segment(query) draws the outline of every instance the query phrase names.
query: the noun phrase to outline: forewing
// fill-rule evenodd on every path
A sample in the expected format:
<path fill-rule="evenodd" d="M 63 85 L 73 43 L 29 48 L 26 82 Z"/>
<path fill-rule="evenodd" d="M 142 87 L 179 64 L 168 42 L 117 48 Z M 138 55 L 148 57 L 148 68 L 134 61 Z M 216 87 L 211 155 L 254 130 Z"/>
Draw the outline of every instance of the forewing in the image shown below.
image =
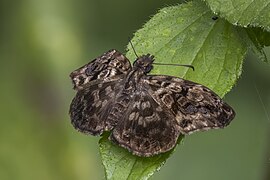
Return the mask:
<path fill-rule="evenodd" d="M 143 81 L 145 87 L 158 104 L 165 106 L 169 110 L 173 113 L 176 120 L 180 128 L 181 133 L 189 134 L 195 131 L 205 130 L 217 128 L 222 128 L 226 126 L 231 122 L 235 115 L 235 113 L 232 108 L 221 99 L 221 98 L 208 88 L 202 85 L 186 80 L 170 76 L 162 76 L 150 75 L 145 77 Z"/>
<path fill-rule="evenodd" d="M 150 156 L 164 152 L 165 152 L 171 149 L 176 145 L 177 139 L 179 135 L 179 127 L 176 122 L 175 118 L 171 112 L 159 106 L 159 104 L 153 100 L 151 96 L 145 91 L 141 91 L 136 93 L 121 121 L 120 120 L 118 124 L 113 130 L 110 139 L 117 144 L 127 149 L 133 153 L 139 156 Z"/>
<path fill-rule="evenodd" d="M 83 88 L 84 85 L 95 80 L 99 80 L 103 82 L 110 81 L 110 79 L 117 77 L 119 77 L 126 74 L 131 70 L 131 66 L 129 60 L 122 54 L 116 50 L 110 50 L 99 57 L 78 69 L 74 71 L 70 74 L 74 87 L 74 89 L 78 90 Z"/>
<path fill-rule="evenodd" d="M 118 119 L 113 117 L 109 116 L 112 108 L 114 105 L 116 94 L 121 90 L 122 86 L 122 80 L 118 81 L 111 81 L 102 83 L 88 84 L 82 89 L 78 91 L 72 102 L 70 106 L 70 113 L 71 121 L 74 127 L 78 130 L 82 132 L 87 133 L 94 135 L 99 135 L 103 133 L 103 131 L 108 131 L 112 129 L 117 123 Z"/>

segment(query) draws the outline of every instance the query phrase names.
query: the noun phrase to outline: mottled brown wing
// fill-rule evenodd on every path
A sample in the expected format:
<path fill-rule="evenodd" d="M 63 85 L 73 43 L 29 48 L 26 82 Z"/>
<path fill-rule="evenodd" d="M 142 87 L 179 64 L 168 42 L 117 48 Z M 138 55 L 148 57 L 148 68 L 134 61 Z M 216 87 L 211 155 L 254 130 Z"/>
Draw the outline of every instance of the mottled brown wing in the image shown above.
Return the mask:
<path fill-rule="evenodd" d="M 71 122 L 76 129 L 82 132 L 87 133 L 94 135 L 98 135 L 103 133 L 103 131 L 111 130 L 119 120 L 112 115 L 110 115 L 112 108 L 115 103 L 115 99 L 116 93 L 120 92 L 123 86 L 122 82 L 126 77 L 127 73 L 131 70 L 131 66 L 129 61 L 126 57 L 116 50 L 110 50 L 94 60 L 71 73 L 70 76 L 72 80 L 74 85 L 74 89 L 78 91 L 71 104 L 69 113 L 71 118 Z"/>
<path fill-rule="evenodd" d="M 83 88 L 84 85 L 95 80 L 99 80 L 103 82 L 110 81 L 113 77 L 114 79 L 118 76 L 121 75 L 126 74 L 131 70 L 131 66 L 129 60 L 122 54 L 116 50 L 113 49 L 105 53 L 101 56 L 93 60 L 87 64 L 74 71 L 70 74 L 74 87 L 74 89 L 78 90 Z"/>
<path fill-rule="evenodd" d="M 133 97 L 133 98 L 129 104 L 129 106 L 124 115 L 123 118 L 113 130 L 110 136 L 110 139 L 117 144 L 127 149 L 134 154 L 141 156 L 146 156 L 146 157 L 168 151 L 173 148 L 176 144 L 179 134 L 179 126 L 178 126 L 174 116 L 170 111 L 166 109 L 162 109 L 158 103 L 154 101 L 150 95 L 145 91 L 138 91 Z"/>
<path fill-rule="evenodd" d="M 186 80 L 179 78 L 168 76 L 150 75 L 144 77 L 144 85 L 151 95 L 156 102 L 161 106 L 165 106 L 167 108 L 163 110 L 169 110 L 174 116 L 180 128 L 181 133 L 185 134 L 189 134 L 193 132 L 198 131 L 212 129 L 222 128 L 226 126 L 231 122 L 235 115 L 235 113 L 232 108 L 221 99 L 221 98 L 208 88 L 202 85 Z"/>
<path fill-rule="evenodd" d="M 101 135 L 104 131 L 108 131 L 112 129 L 118 122 L 118 118 L 116 118 L 110 114 L 113 106 L 114 107 L 116 94 L 121 91 L 123 85 L 122 84 L 123 79 L 116 80 L 118 81 L 113 80 L 106 82 L 101 82 L 97 81 L 94 83 L 86 84 L 83 88 L 79 90 L 74 98 L 71 103 L 69 112 L 73 126 L 78 130 L 84 133 L 87 133 L 93 135 Z"/>

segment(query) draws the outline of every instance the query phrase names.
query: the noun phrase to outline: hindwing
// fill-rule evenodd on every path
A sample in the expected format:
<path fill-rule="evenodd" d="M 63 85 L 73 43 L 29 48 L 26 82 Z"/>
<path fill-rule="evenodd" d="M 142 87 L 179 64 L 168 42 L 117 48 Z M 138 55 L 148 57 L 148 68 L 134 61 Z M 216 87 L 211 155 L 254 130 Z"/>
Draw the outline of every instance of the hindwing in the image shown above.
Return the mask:
<path fill-rule="evenodd" d="M 228 125 L 234 117 L 235 113 L 231 107 L 227 104 L 216 94 L 208 88 L 202 85 L 183 79 L 170 76 L 154 75 L 144 76 L 144 86 L 148 89 L 149 93 L 155 100 L 159 104 L 166 107 L 174 116 L 180 128 L 180 131 L 184 134 L 189 134 L 195 131 L 207 130 L 209 129 L 222 128 Z"/>
<path fill-rule="evenodd" d="M 168 151 L 174 147 L 177 141 L 177 139 L 180 133 L 179 131 L 179 127 L 176 120 L 172 113 L 168 110 L 164 109 L 156 102 L 153 99 L 146 91 L 137 91 L 124 114 L 123 118 L 113 130 L 110 137 L 111 140 L 116 143 L 132 152 L 134 154 L 141 156 L 153 156 L 153 155 Z"/>

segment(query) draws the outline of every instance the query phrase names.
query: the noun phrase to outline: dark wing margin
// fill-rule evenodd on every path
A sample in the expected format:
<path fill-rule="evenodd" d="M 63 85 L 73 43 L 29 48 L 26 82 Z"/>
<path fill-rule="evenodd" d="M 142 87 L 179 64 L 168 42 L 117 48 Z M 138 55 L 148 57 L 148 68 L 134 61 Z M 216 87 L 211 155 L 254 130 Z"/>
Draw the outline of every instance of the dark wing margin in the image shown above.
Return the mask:
<path fill-rule="evenodd" d="M 117 92 L 119 92 L 122 86 L 121 83 L 122 80 L 118 81 L 112 81 L 101 83 L 96 83 L 86 84 L 83 89 L 79 90 L 74 98 L 71 103 L 69 112 L 72 124 L 78 130 L 84 133 L 95 135 L 101 135 L 104 131 L 108 131 L 114 128 L 117 123 L 118 119 L 112 118 L 108 118 L 110 112 L 115 102 L 115 97 Z"/>
<path fill-rule="evenodd" d="M 144 85 L 151 95 L 156 102 L 164 106 L 173 113 L 176 120 L 180 128 L 181 133 L 185 134 L 189 134 L 198 131 L 202 131 L 212 129 L 216 129 L 223 128 L 229 124 L 235 116 L 234 110 L 227 104 L 216 94 L 211 90 L 204 86 L 190 81 L 175 77 L 169 76 L 149 75 L 144 78 Z"/>
<path fill-rule="evenodd" d="M 83 88 L 84 85 L 90 82 L 95 80 L 99 80 L 106 81 L 117 76 L 121 75 L 126 74 L 131 70 L 131 66 L 129 60 L 122 54 L 116 50 L 112 49 L 85 65 L 72 72 L 70 75 L 71 78 L 74 86 L 74 89 L 78 90 Z"/>
<path fill-rule="evenodd" d="M 135 155 L 147 157 L 151 156 L 168 151 L 176 145 L 179 134 L 179 127 L 173 115 L 170 111 L 163 110 L 152 98 L 147 92 L 143 91 L 134 95 L 133 100 L 129 104 L 129 106 L 123 118 L 117 125 L 113 130 L 110 136 L 110 140 L 123 147 L 127 149 Z"/>

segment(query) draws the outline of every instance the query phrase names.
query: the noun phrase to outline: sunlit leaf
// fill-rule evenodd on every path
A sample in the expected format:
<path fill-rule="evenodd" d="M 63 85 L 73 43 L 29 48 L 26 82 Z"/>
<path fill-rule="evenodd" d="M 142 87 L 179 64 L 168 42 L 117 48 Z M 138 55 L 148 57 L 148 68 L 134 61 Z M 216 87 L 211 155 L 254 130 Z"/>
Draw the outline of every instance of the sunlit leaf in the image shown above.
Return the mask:
<path fill-rule="evenodd" d="M 267 57 L 265 52 L 264 49 L 265 46 L 269 46 L 270 44 L 270 32 L 265 31 L 260 28 L 248 28 L 247 27 L 246 32 L 249 37 L 250 38 L 244 38 L 253 41 L 248 43 L 249 46 L 252 50 L 262 61 L 267 62 Z M 244 34 L 243 32 L 242 35 Z"/>
<path fill-rule="evenodd" d="M 212 11 L 228 20 L 230 23 L 244 27 L 251 26 L 260 27 L 267 30 L 268 31 L 270 31 L 270 0 L 204 0 L 208 4 Z"/>
<path fill-rule="evenodd" d="M 163 9 L 148 22 L 147 22 L 143 28 L 136 32 L 132 41 L 138 54 L 144 54 L 149 53 L 155 55 L 157 62 L 169 63 L 186 64 L 195 66 L 195 72 L 191 69 L 180 67 L 155 66 L 152 73 L 157 74 L 167 74 L 182 77 L 206 85 L 220 95 L 223 96 L 232 88 L 241 72 L 243 60 L 247 51 L 247 46 L 242 42 L 242 38 L 239 37 L 237 29 L 232 25 L 226 21 L 220 18 L 216 20 L 211 19 L 214 15 L 203 3 L 195 2 L 190 2 L 183 5 L 165 8 Z M 132 50 L 126 54 L 131 60 L 136 58 Z M 130 50 L 130 46 L 127 48 Z"/>

